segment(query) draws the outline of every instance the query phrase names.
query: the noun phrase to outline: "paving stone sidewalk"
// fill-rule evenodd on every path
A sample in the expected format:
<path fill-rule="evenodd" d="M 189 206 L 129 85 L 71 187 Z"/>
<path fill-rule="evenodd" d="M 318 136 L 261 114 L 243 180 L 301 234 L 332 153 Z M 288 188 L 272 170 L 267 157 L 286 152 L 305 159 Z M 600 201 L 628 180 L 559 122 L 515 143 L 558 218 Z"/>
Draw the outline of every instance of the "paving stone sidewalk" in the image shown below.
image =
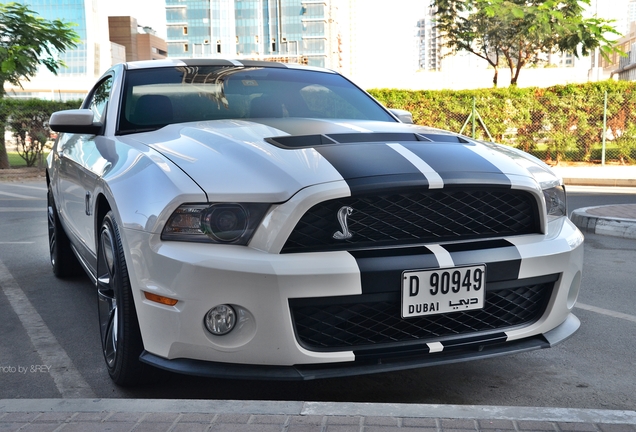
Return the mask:
<path fill-rule="evenodd" d="M 298 432 L 336 432 L 458 431 L 569 431 L 636 432 L 636 411 L 624 411 L 546 408 L 400 404 L 260 401 L 149 400 L 98 399 L 47 399 L 43 400 L 0 400 L 0 431 L 157 431 Z"/>

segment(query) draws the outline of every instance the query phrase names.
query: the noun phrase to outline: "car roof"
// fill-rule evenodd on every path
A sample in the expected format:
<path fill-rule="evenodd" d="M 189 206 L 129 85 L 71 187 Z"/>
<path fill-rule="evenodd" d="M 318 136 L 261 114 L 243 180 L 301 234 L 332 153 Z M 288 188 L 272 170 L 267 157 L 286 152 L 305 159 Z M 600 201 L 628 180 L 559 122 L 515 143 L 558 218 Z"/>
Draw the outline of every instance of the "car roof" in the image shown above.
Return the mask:
<path fill-rule="evenodd" d="M 190 58 L 186 59 L 170 58 L 158 60 L 133 61 L 124 63 L 124 68 L 129 70 L 138 69 L 147 69 L 161 67 L 170 67 L 183 66 L 187 67 L 202 66 L 225 66 L 248 67 L 261 67 L 298 69 L 309 70 L 332 73 L 337 73 L 329 69 L 311 66 L 302 65 L 294 63 L 282 63 L 258 60 L 236 59 L 204 58 L 200 58 L 194 59 Z"/>

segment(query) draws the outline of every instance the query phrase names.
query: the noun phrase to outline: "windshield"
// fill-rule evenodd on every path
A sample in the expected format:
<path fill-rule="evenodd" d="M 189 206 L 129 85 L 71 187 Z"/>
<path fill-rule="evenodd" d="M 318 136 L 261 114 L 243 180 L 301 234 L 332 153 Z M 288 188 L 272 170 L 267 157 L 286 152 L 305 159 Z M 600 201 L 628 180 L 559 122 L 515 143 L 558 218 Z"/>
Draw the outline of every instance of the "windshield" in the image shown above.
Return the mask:
<path fill-rule="evenodd" d="M 127 71 L 123 98 L 119 121 L 118 134 L 123 134 L 156 129 L 172 123 L 225 119 L 247 119 L 293 117 L 328 119 L 395 121 L 375 100 L 338 74 L 325 72 L 271 67 L 186 66 L 180 67 L 133 70 Z"/>

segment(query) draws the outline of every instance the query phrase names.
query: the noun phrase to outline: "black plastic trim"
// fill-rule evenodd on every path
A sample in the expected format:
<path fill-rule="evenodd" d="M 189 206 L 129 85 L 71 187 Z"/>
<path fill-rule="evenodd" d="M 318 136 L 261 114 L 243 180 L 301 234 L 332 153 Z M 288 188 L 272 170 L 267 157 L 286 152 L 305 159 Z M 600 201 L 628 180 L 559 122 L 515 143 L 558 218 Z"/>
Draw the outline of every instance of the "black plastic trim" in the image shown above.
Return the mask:
<path fill-rule="evenodd" d="M 295 381 L 344 377 L 406 370 L 489 358 L 547 348 L 563 341 L 576 332 L 580 325 L 578 318 L 571 314 L 562 324 L 546 334 L 493 345 L 485 345 L 480 349 L 460 350 L 388 359 L 378 359 L 371 361 L 357 361 L 341 363 L 285 366 L 274 366 L 252 365 L 211 362 L 189 359 L 177 359 L 169 360 L 145 351 L 140 355 L 140 360 L 145 363 L 169 371 L 189 375 L 214 378 L 253 380 L 278 380 Z"/>
<path fill-rule="evenodd" d="M 361 295 L 306 298 L 293 298 L 288 300 L 294 328 L 294 333 L 299 344 L 308 351 L 319 352 L 340 352 L 352 350 L 355 354 L 364 352 L 369 357 L 391 352 L 400 355 L 404 355 L 408 352 L 419 353 L 428 351 L 427 343 L 436 342 L 442 343 L 444 347 L 465 347 L 471 345 L 478 346 L 501 342 L 501 336 L 506 330 L 527 327 L 542 317 L 553 292 L 554 284 L 559 278 L 560 274 L 553 274 L 529 278 L 500 281 L 493 281 L 487 276 L 486 292 L 490 293 L 499 291 L 538 285 L 549 286 L 550 292 L 544 297 L 538 315 L 531 321 L 515 324 L 465 333 L 451 334 L 428 338 L 424 338 L 350 346 L 335 346 L 325 347 L 309 344 L 299 335 L 294 314 L 295 308 L 309 307 L 319 307 L 360 303 L 377 303 L 382 302 L 397 303 L 401 302 L 401 289 L 399 284 L 385 286 L 382 292 L 368 290 Z"/>

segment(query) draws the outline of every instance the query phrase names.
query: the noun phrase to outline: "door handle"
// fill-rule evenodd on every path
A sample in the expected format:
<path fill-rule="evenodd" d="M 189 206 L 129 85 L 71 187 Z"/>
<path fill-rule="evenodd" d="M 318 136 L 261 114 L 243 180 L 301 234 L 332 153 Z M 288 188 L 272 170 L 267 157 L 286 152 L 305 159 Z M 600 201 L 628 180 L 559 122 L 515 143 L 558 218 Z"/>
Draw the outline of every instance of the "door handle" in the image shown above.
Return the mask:
<path fill-rule="evenodd" d="M 92 195 L 90 191 L 87 191 L 85 197 L 85 212 L 87 216 L 90 216 L 92 213 L 91 199 Z"/>

